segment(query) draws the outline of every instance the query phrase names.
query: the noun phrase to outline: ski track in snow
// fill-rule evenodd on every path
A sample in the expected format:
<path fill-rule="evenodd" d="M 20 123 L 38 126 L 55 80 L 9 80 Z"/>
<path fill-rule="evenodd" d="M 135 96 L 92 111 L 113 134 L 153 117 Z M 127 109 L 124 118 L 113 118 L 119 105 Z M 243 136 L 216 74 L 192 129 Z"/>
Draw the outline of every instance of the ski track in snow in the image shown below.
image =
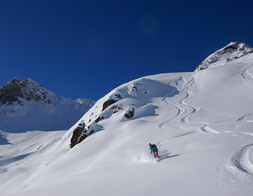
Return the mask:
<path fill-rule="evenodd" d="M 245 86 L 252 84 L 253 80 L 253 76 L 250 72 L 249 70 L 252 68 L 253 64 L 252 63 L 249 67 L 244 70 L 245 71 L 240 72 L 241 77 L 243 78 L 244 85 L 247 85 Z"/>
<path fill-rule="evenodd" d="M 252 149 L 253 143 L 252 143 L 243 147 L 238 150 L 230 157 L 225 164 L 225 170 L 224 167 L 224 163 L 221 163 L 220 167 L 216 167 L 216 173 L 218 177 L 216 184 L 217 187 L 226 187 L 226 191 L 221 194 L 222 195 L 226 196 L 235 195 L 239 195 L 235 193 L 241 192 L 240 193 L 240 195 L 252 195 L 253 187 L 252 188 L 253 178 L 253 166 L 249 159 L 249 151 Z"/>
<path fill-rule="evenodd" d="M 196 77 L 192 75 L 191 74 L 192 79 L 188 82 L 187 81 L 183 76 L 182 79 L 184 80 L 185 88 L 181 89 L 185 91 L 186 95 L 185 97 L 180 103 L 184 105 L 189 107 L 190 109 L 188 114 L 181 119 L 181 122 L 186 123 L 198 124 L 203 125 L 197 129 L 205 133 L 220 133 L 210 128 L 211 124 L 207 122 L 192 122 L 191 119 L 194 114 L 195 113 L 199 111 L 201 109 L 198 107 L 194 106 L 187 103 L 187 99 L 194 94 L 192 93 L 195 92 L 196 92 Z"/>
<path fill-rule="evenodd" d="M 166 128 L 164 125 L 167 123 L 174 121 L 178 121 L 180 123 L 189 123 L 198 125 L 199 123 L 200 127 L 197 130 L 201 132 L 208 133 L 221 133 L 210 128 L 211 124 L 207 122 L 192 122 L 191 119 L 194 114 L 200 110 L 198 107 L 188 104 L 187 101 L 188 98 L 193 95 L 194 92 L 196 92 L 196 78 L 193 74 L 186 76 L 191 78 L 188 82 L 185 78 L 185 77 L 181 76 L 175 81 L 169 84 L 177 88 L 180 92 L 179 95 L 183 97 L 175 102 L 174 103 L 171 99 L 170 94 L 165 97 L 164 97 L 163 101 L 173 106 L 176 110 L 177 111 L 173 117 L 172 117 L 168 120 L 164 122 L 159 125 L 160 128 Z M 181 134 L 181 136 L 190 134 L 188 133 L 186 134 Z"/>
<path fill-rule="evenodd" d="M 247 86 L 253 83 L 253 76 L 250 72 L 249 70 L 253 67 L 253 64 L 250 65 L 250 66 L 241 72 L 239 73 L 243 79 L 244 85 Z M 243 116 L 237 119 L 236 121 L 252 122 L 253 122 L 253 120 L 249 120 L 249 118 L 253 117 L 253 112 L 250 113 L 246 114 Z"/>
<path fill-rule="evenodd" d="M 253 122 L 253 120 L 247 120 L 252 117 L 253 117 L 253 112 L 248 114 L 247 114 L 237 119 L 236 121 L 240 121 L 249 122 Z"/>
<path fill-rule="evenodd" d="M 190 123 L 201 124 L 204 125 L 198 128 L 201 132 L 209 133 L 221 133 L 210 128 L 211 124 L 207 122 L 191 122 L 191 119 L 194 114 L 201 109 L 197 107 L 189 104 L 188 105 L 187 100 L 193 93 L 194 88 L 189 88 L 189 86 L 192 87 L 196 79 L 191 75 L 193 78 L 189 82 L 182 76 L 177 81 L 178 90 L 185 93 L 184 98 L 177 103 L 173 103 L 170 101 L 168 96 L 165 100 L 166 102 L 175 106 L 179 110 L 177 115 L 172 119 L 180 118 L 180 122 L 185 123 Z M 249 156 L 249 152 L 253 145 L 253 143 L 243 147 L 235 152 L 227 162 L 225 168 L 231 173 L 234 178 L 240 178 L 241 184 L 244 182 L 244 186 L 248 186 L 252 181 L 253 175 L 253 165 L 250 161 Z M 253 80 L 253 76 L 249 70 L 253 65 L 244 70 L 241 75 L 244 79 L 244 84 L 247 85 L 252 84 Z M 240 117 L 237 121 L 249 122 L 253 122 L 250 118 L 253 117 L 253 112 Z M 239 133 L 243 137 L 248 136 L 252 137 L 253 134 L 247 133 Z M 185 81 L 182 85 L 178 85 L 179 80 Z M 185 134 L 181 134 L 181 136 L 188 135 L 187 133 Z M 231 132 L 234 137 L 236 133 L 235 134 Z M 243 177 L 247 174 L 247 178 Z M 234 180 L 233 178 L 230 182 Z M 243 185 L 240 185 L 241 188 Z"/>
<path fill-rule="evenodd" d="M 247 145 L 243 147 L 237 151 L 235 153 L 231 158 L 228 163 L 227 166 L 228 170 L 235 174 L 238 173 L 238 172 L 247 174 L 253 176 L 253 166 L 249 159 L 249 151 L 252 146 L 253 146 L 253 142 L 252 144 Z"/>

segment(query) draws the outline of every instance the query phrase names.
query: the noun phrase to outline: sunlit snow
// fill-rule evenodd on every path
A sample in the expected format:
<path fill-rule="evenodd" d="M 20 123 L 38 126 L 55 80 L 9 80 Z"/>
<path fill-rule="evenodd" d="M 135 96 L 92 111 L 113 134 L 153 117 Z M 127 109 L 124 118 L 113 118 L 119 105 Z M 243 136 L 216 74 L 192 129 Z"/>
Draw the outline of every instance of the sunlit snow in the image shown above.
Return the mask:
<path fill-rule="evenodd" d="M 67 131 L 55 131 L 51 132 L 33 131 L 22 133 L 15 133 L 1 132 L 2 137 L 0 148 L 0 196 L 56 196 L 85 195 L 132 196 L 149 195 L 162 196 L 166 195 L 181 196 L 195 195 L 202 196 L 251 196 L 253 192 L 253 92 L 253 54 L 249 54 L 227 62 L 221 66 L 210 66 L 206 69 L 185 73 L 170 73 L 143 77 L 122 85 L 113 90 L 102 98 L 71 128 Z M 93 128 L 95 133 L 88 137 L 82 142 L 70 149 L 69 145 L 73 131 L 81 121 Z M 114 96 L 119 93 L 121 97 L 112 105 L 121 108 L 114 112 L 109 107 L 102 111 L 103 103 Z M 149 143 L 155 143 L 159 149 L 160 159 L 156 159 L 150 154 Z M 133 108 L 135 112 L 133 118 L 128 119 L 123 115 Z M 97 123 L 93 122 L 100 116 L 106 117 Z"/>

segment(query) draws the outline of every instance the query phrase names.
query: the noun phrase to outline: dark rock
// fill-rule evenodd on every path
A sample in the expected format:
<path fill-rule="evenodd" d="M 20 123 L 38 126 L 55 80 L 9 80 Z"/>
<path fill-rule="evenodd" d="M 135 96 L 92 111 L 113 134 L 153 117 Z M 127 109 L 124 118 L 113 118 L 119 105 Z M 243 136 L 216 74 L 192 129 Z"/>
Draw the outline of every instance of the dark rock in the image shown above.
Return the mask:
<path fill-rule="evenodd" d="M 110 110 L 113 114 L 117 113 L 121 108 L 115 105 L 116 106 L 111 107 Z"/>
<path fill-rule="evenodd" d="M 77 144 L 84 140 L 87 136 L 86 134 L 83 134 L 85 128 L 85 124 L 84 123 L 80 123 L 77 128 L 73 131 L 73 135 L 72 135 L 70 147 L 72 148 Z M 85 131 L 86 133 L 86 130 Z"/>
<path fill-rule="evenodd" d="M 132 110 L 128 111 L 129 112 L 125 114 L 125 117 L 127 118 L 131 118 L 135 115 L 134 114 L 135 109 L 133 107 Z"/>
<path fill-rule="evenodd" d="M 77 144 L 82 142 L 86 137 L 87 139 L 87 135 L 85 134 L 83 134 L 79 139 L 78 143 Z"/>
<path fill-rule="evenodd" d="M 122 98 L 120 94 L 115 94 L 115 97 L 119 99 Z"/>
<path fill-rule="evenodd" d="M 136 85 L 132 87 L 132 91 L 135 92 L 139 91 L 138 90 Z"/>
<path fill-rule="evenodd" d="M 98 117 L 95 121 L 97 123 L 105 118 L 104 117 L 103 115 L 102 117 Z"/>
<path fill-rule="evenodd" d="M 22 99 L 24 99 L 28 101 L 34 101 L 36 102 L 43 101 L 44 104 L 51 104 L 52 100 L 48 97 L 47 92 L 45 92 L 42 86 L 43 85 L 39 85 L 34 81 L 30 79 L 25 79 L 25 80 L 21 82 L 18 78 L 14 78 L 9 82 L 7 84 L 0 88 L 0 105 L 4 105 L 5 104 L 10 105 L 16 102 L 20 105 L 23 105 Z"/>
<path fill-rule="evenodd" d="M 94 130 L 91 130 L 89 134 L 90 135 L 94 133 Z"/>
<path fill-rule="evenodd" d="M 116 100 L 111 99 L 107 100 L 106 102 L 104 102 L 102 111 L 103 111 L 109 106 L 117 102 Z"/>
<path fill-rule="evenodd" d="M 230 50 L 234 50 L 238 49 L 240 43 L 239 42 L 235 42 L 235 44 L 230 45 L 224 48 L 224 53 Z"/>
<path fill-rule="evenodd" d="M 89 133 L 87 129 L 89 129 L 89 126 L 86 130 L 85 127 L 85 126 L 84 122 L 81 122 L 73 132 L 73 134 L 71 140 L 70 147 L 72 148 L 76 145 L 80 143 L 90 135 L 94 133 L 94 132 L 93 128 Z"/>
<path fill-rule="evenodd" d="M 23 94 L 19 79 L 17 78 L 15 78 L 12 80 L 4 86 L 0 88 L 0 104 L 2 105 L 6 104 L 9 105 L 13 103 L 14 102 L 20 102 L 19 98 L 23 98 Z"/>

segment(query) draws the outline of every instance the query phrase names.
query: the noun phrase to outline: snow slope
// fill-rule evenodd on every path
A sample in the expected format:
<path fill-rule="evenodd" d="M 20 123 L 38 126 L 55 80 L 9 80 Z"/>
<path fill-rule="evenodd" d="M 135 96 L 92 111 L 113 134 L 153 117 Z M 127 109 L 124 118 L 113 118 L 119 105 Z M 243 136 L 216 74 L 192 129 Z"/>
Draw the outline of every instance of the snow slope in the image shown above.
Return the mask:
<path fill-rule="evenodd" d="M 102 98 L 72 127 L 67 131 L 45 132 L 41 131 L 21 133 L 2 133 L 6 142 L 0 145 L 0 196 L 35 196 L 104 195 L 116 196 L 141 195 L 162 195 L 185 196 L 191 195 L 208 196 L 251 196 L 253 192 L 253 123 L 253 56 L 251 52 L 247 54 L 218 66 L 208 66 L 208 68 L 187 73 L 170 73 L 143 77 L 122 85 L 113 90 Z M 89 133 L 93 129 L 94 133 L 72 148 L 69 147 L 73 131 L 83 121 Z M 159 149 L 160 159 L 154 159 L 149 150 L 148 143 L 155 143 Z M 105 108 L 104 103 L 109 100 L 117 101 Z M 125 114 L 130 114 L 132 110 L 134 114 L 132 118 L 127 118 Z"/>

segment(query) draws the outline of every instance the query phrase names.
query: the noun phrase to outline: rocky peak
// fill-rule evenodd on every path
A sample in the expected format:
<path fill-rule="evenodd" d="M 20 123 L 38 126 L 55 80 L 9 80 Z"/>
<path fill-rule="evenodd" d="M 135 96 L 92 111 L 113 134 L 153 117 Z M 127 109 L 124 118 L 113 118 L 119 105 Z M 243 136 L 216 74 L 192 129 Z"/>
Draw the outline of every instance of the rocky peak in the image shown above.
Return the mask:
<path fill-rule="evenodd" d="M 37 101 L 35 102 L 43 101 L 45 103 L 49 103 L 49 104 L 53 101 L 49 98 L 49 94 L 53 94 L 51 95 L 55 94 L 44 88 L 42 84 L 39 84 L 35 81 L 29 78 L 30 79 L 25 79 L 21 84 L 24 96 L 24 98 L 28 101 Z"/>
<path fill-rule="evenodd" d="M 47 89 L 43 87 L 44 86 L 29 78 L 21 81 L 17 78 L 15 78 L 10 81 L 0 88 L 0 130 L 14 132 L 40 130 L 46 131 L 59 130 L 64 130 L 68 129 L 90 109 L 95 103 L 95 101 L 80 98 L 76 100 L 59 96 Z M 81 138 L 78 138 L 77 142 L 80 142 L 87 134 L 91 134 L 93 130 L 90 130 L 85 134 L 81 127 L 76 131 L 78 136 L 82 132 Z"/>
<path fill-rule="evenodd" d="M 19 98 L 23 98 L 23 94 L 22 89 L 20 84 L 20 80 L 18 78 L 14 78 L 9 82 L 7 84 L 0 88 L 0 103 L 1 105 L 8 104 L 8 105 L 14 102 L 20 102 Z"/>
<path fill-rule="evenodd" d="M 50 99 L 47 95 L 49 91 L 47 89 L 43 88 L 43 86 L 38 84 L 33 80 L 29 78 L 21 82 L 18 78 L 14 78 L 9 82 L 7 84 L 0 88 L 0 105 L 6 105 L 4 104 L 10 105 L 16 102 L 17 104 L 21 105 L 23 104 L 22 99 L 24 99 L 28 101 L 32 100 L 37 102 L 42 100 L 46 103 L 51 103 Z"/>
<path fill-rule="evenodd" d="M 228 45 L 221 49 L 215 52 L 209 56 L 197 67 L 195 71 L 202 70 L 207 68 L 211 66 L 221 65 L 225 65 L 226 63 L 231 61 L 235 59 L 238 59 L 251 53 L 253 53 L 253 48 L 244 43 L 234 42 L 230 42 Z"/>

